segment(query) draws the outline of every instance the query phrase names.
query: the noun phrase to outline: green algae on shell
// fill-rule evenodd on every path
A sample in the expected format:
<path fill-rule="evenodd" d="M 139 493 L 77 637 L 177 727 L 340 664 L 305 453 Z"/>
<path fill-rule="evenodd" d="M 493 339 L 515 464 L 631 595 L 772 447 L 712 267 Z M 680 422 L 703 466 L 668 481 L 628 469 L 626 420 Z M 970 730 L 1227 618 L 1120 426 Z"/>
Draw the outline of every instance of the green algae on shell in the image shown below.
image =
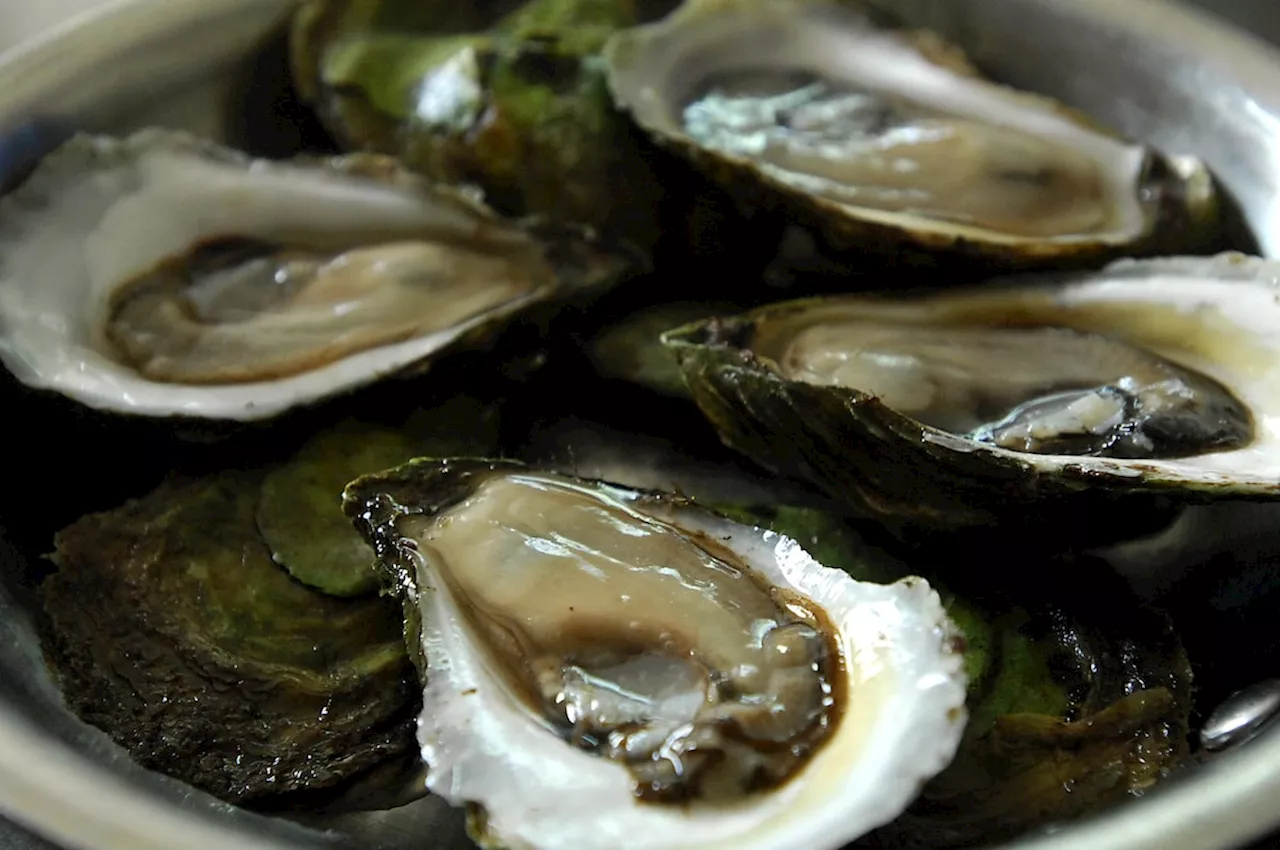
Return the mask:
<path fill-rule="evenodd" d="M 725 302 L 672 302 L 647 307 L 629 315 L 595 334 L 588 345 L 588 354 L 599 373 L 604 377 L 625 380 L 662 394 L 678 398 L 690 398 L 675 357 L 661 344 L 661 335 L 667 331 L 710 316 L 735 312 L 740 309 Z"/>
<path fill-rule="evenodd" d="M 346 483 L 364 474 L 398 466 L 414 457 L 492 452 L 499 445 L 497 408 L 465 397 L 455 397 L 435 407 L 416 412 L 397 426 L 347 420 L 309 439 L 290 460 L 273 468 L 264 476 L 256 523 L 275 561 L 301 582 L 333 596 L 357 596 L 376 591 L 379 585 L 370 549 L 341 511 L 341 495 Z"/>
<path fill-rule="evenodd" d="M 665 0 L 532 0 L 523 4 L 388 0 L 312 0 L 296 12 L 291 39 L 293 73 L 303 97 L 311 101 L 329 128 L 345 146 L 396 155 L 408 165 L 442 182 L 476 184 L 494 207 L 512 215 L 539 214 L 556 221 L 583 222 L 649 250 L 664 228 L 659 216 L 667 190 L 658 161 L 666 161 L 612 104 L 597 54 L 615 30 L 645 21 L 671 7 Z"/>

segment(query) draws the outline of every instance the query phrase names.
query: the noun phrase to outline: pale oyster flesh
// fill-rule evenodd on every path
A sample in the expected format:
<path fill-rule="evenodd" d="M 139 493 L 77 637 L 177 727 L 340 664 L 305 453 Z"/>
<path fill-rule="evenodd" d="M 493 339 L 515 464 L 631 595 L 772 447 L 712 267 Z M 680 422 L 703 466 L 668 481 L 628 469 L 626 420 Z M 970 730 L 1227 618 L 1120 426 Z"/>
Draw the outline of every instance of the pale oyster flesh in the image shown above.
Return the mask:
<path fill-rule="evenodd" d="M 553 273 L 541 258 L 518 254 L 497 255 L 458 245 L 409 240 L 345 249 L 341 239 L 329 249 L 235 243 L 202 247 L 192 256 L 163 266 L 122 287 L 114 298 L 105 333 L 125 361 L 151 380 L 195 384 L 216 384 L 264 380 L 296 374 L 373 347 L 445 330 L 494 308 L 529 296 Z"/>
<path fill-rule="evenodd" d="M 473 630 L 483 633 L 501 668 L 526 674 L 519 686 L 568 742 L 629 765 L 639 796 L 662 800 L 732 798 L 786 780 L 830 731 L 841 709 L 832 697 L 833 677 L 840 674 L 838 651 L 821 625 L 821 611 L 806 610 L 802 601 L 779 598 L 728 561 L 651 520 L 553 477 L 503 476 L 486 482 L 439 521 L 434 518 L 405 523 L 404 530 L 439 567 L 437 573 Z"/>
<path fill-rule="evenodd" d="M 1254 438 L 1251 412 L 1222 383 L 1121 339 L 991 313 L 996 320 L 988 324 L 971 309 L 919 309 L 855 300 L 834 300 L 757 324 L 753 351 L 775 362 L 788 379 L 855 389 L 878 397 L 884 404 L 927 425 L 1016 451 L 1137 458 L 1176 457 L 1241 447 Z"/>
<path fill-rule="evenodd" d="M 888 586 L 866 585 L 816 563 L 793 540 L 692 508 L 675 497 L 639 493 L 501 462 L 421 460 L 395 471 L 356 480 L 345 492 L 345 506 L 420 611 L 427 681 L 419 733 L 431 790 L 456 804 L 477 803 L 484 809 L 479 838 L 509 847 L 763 847 L 794 841 L 799 846 L 835 847 L 895 817 L 952 756 L 963 724 L 964 678 L 952 631 L 935 593 L 919 578 Z"/>
<path fill-rule="evenodd" d="M 845 205 L 913 215 L 1025 237 L 1050 238 L 1070 234 L 1083 235 L 1125 227 L 1125 205 L 1116 202 L 1109 175 L 1096 159 L 1067 145 L 1021 129 L 999 126 L 894 95 L 863 90 L 805 72 L 782 69 L 722 74 L 703 82 L 704 93 L 683 108 L 684 131 L 709 148 L 756 159 L 770 174 L 798 188 Z"/>

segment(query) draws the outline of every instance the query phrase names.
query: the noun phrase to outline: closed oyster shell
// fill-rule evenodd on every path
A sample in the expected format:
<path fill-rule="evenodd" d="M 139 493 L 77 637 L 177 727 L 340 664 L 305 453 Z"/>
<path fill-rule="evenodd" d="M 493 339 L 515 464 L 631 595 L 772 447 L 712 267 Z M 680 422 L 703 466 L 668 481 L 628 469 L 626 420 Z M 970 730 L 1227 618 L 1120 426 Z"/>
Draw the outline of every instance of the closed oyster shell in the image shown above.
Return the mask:
<path fill-rule="evenodd" d="M 175 476 L 145 496 L 111 510 L 84 516 L 56 534 L 55 571 L 40 588 L 51 627 L 46 653 L 69 708 L 126 748 L 138 762 L 235 803 L 266 806 L 304 798 L 347 805 L 346 793 L 381 803 L 403 756 L 411 750 L 419 697 L 399 604 L 379 594 L 374 556 L 341 512 L 342 470 L 335 457 L 367 463 L 362 472 L 402 463 L 422 449 L 487 452 L 497 445 L 496 410 L 488 403 L 458 397 L 412 417 L 405 430 L 413 442 L 388 440 L 388 427 L 347 421 L 317 434 L 289 461 L 259 469 L 221 472 L 203 477 Z M 281 491 L 276 476 L 296 479 L 300 470 L 316 473 L 304 492 Z M 339 598 L 323 591 L 350 592 L 372 590 L 359 598 Z"/>
<path fill-rule="evenodd" d="M 955 760 L 928 784 L 904 815 L 877 833 L 868 845 L 881 848 L 966 847 L 1013 839 L 1030 830 L 1091 815 L 1144 794 L 1182 767 L 1188 756 L 1193 679 L 1186 652 L 1167 617 L 1145 606 L 1121 578 L 1096 559 L 1029 560 L 1022 554 L 990 564 L 983 575 L 968 574 L 946 552 L 910 561 L 937 586 L 950 615 L 965 635 L 970 721 Z"/>
<path fill-rule="evenodd" d="M 377 596 L 340 601 L 305 588 L 274 563 L 254 524 L 262 477 L 258 472 L 229 472 L 207 479 L 175 480 L 117 509 L 84 517 L 57 535 L 55 561 L 59 567 L 42 589 L 53 628 L 47 650 L 68 704 L 82 719 L 104 730 L 143 766 L 167 773 L 230 802 L 259 803 L 276 796 L 333 787 L 411 749 L 417 696 L 396 604 Z"/>

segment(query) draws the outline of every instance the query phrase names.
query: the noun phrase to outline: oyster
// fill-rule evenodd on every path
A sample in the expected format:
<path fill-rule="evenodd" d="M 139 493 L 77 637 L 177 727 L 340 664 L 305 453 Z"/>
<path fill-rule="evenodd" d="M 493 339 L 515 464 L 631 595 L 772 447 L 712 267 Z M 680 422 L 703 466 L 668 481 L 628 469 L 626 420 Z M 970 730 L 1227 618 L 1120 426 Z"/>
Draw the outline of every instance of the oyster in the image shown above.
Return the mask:
<path fill-rule="evenodd" d="M 83 720 L 104 730 L 139 762 L 232 802 L 260 802 L 272 796 L 332 787 L 410 749 L 417 698 L 396 605 L 376 595 L 357 600 L 338 600 L 307 589 L 274 563 L 255 526 L 262 474 L 229 472 L 206 479 L 175 480 L 117 509 L 84 517 L 56 535 L 58 569 L 44 584 L 45 605 L 53 623 L 48 653 L 68 704 Z"/>
<path fill-rule="evenodd" d="M 949 614 L 965 635 L 970 721 L 953 764 L 927 784 L 909 810 L 877 835 L 876 847 L 967 847 L 1014 838 L 1027 830 L 1087 815 L 1146 792 L 1182 765 L 1188 754 L 1192 678 L 1186 652 L 1164 616 L 1145 607 L 1121 578 L 1092 558 L 1070 558 L 1033 564 L 1021 555 L 1010 563 L 989 564 L 988 574 L 965 578 L 944 560 L 914 564 L 938 587 Z M 934 570 L 946 572 L 948 584 L 932 577 Z"/>
<path fill-rule="evenodd" d="M 146 129 L 126 139 L 78 136 L 46 158 L 25 185 L 0 203 L 0 360 L 26 385 L 60 392 L 92 407 L 143 415 L 253 420 L 355 388 L 494 334 L 504 323 L 532 306 L 613 280 L 626 262 L 579 239 L 541 239 L 527 228 L 502 222 L 465 197 L 431 187 L 384 159 L 360 156 L 334 160 L 258 161 L 182 133 Z"/>
<path fill-rule="evenodd" d="M 294 576 L 349 593 L 362 586 L 359 575 L 374 575 L 373 553 L 359 539 L 340 509 L 341 480 L 321 499 L 315 486 L 286 493 L 271 481 L 282 469 L 292 478 L 306 459 L 322 458 L 318 477 L 333 479 L 334 465 L 321 449 L 370 462 L 365 471 L 401 463 L 425 447 L 486 452 L 495 448 L 494 411 L 484 403 L 458 398 L 412 418 L 412 444 L 388 441 L 386 427 L 346 422 L 318 434 L 287 465 L 172 478 L 150 493 L 115 509 L 83 517 L 55 535 L 57 569 L 40 588 L 51 625 L 46 652 L 69 707 L 125 747 L 140 764 L 176 777 L 231 802 L 264 805 L 283 796 L 329 790 L 381 792 L 375 772 L 411 751 L 419 696 L 399 605 L 375 593 L 343 600 L 307 587 Z M 274 561 L 270 543 L 283 544 L 293 576 Z M 276 518 L 270 535 L 260 532 L 264 517 Z"/>
<path fill-rule="evenodd" d="M 1275 431 L 1276 350 L 1280 345 L 1280 308 L 1274 263 L 1231 254 L 1212 258 L 1119 261 L 1100 273 L 999 281 L 985 287 L 914 299 L 851 296 L 776 304 L 729 319 L 698 323 L 665 334 L 663 342 L 673 349 L 697 402 L 728 444 L 771 467 L 812 482 L 857 512 L 875 516 L 907 535 L 1004 525 L 1006 542 L 1081 546 L 1140 533 L 1143 517 L 1158 519 L 1167 505 L 1232 498 L 1273 499 L 1280 495 L 1280 436 Z"/>
<path fill-rule="evenodd" d="M 968 258 L 1003 267 L 1089 262 L 1119 254 L 1195 252 L 1217 236 L 1217 196 L 1204 165 L 1187 157 L 1166 157 L 1113 136 L 1050 99 L 1005 88 L 982 78 L 957 49 L 932 35 L 883 28 L 855 2 L 835 0 L 689 0 L 664 20 L 618 33 L 604 50 L 614 99 L 659 141 L 695 162 L 738 196 L 753 216 L 773 211 L 784 225 L 802 225 L 824 236 L 829 248 L 875 254 L 899 266 Z"/>
<path fill-rule="evenodd" d="M 669 183 L 660 177 L 659 154 L 612 104 L 597 55 L 611 33 L 669 11 L 675 0 L 532 0 L 522 3 L 468 3 L 410 0 L 313 0 L 299 8 L 290 36 L 296 85 L 335 136 L 347 147 L 393 154 L 435 180 L 476 184 L 494 207 L 508 214 L 544 214 L 558 221 L 593 223 L 603 231 L 651 249 L 663 231 L 662 207 Z"/>
<path fill-rule="evenodd" d="M 792 540 L 693 508 L 683 499 L 536 471 L 515 463 L 474 460 L 417 460 L 395 471 L 356 480 L 345 491 L 345 509 L 375 548 L 419 623 L 427 680 L 419 735 L 431 789 L 452 802 L 478 805 L 477 838 L 508 847 L 837 847 L 894 817 L 951 757 L 963 725 L 964 679 L 950 626 L 927 582 L 912 577 L 890 586 L 863 584 L 817 563 Z"/>

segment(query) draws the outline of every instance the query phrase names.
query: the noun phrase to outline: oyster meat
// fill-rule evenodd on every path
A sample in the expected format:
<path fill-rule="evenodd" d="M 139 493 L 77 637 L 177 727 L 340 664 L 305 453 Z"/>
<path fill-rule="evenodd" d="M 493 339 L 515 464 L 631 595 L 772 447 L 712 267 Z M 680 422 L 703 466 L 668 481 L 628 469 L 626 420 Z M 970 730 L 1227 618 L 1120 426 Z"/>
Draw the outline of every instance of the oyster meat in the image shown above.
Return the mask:
<path fill-rule="evenodd" d="M 134 414 L 241 420 L 259 419 L 357 387 L 489 336 L 527 308 L 614 279 L 626 261 L 571 236 L 543 239 L 527 228 L 499 220 L 466 196 L 430 186 L 384 158 L 357 156 L 333 160 L 259 161 L 182 133 L 146 129 L 126 139 L 78 136 L 45 159 L 24 186 L 0 202 L 6 232 L 0 242 L 0 359 L 24 384 L 63 393 L 89 406 Z"/>
<path fill-rule="evenodd" d="M 537 471 L 509 461 L 419 460 L 393 471 L 356 480 L 344 494 L 346 510 L 369 540 L 420 623 L 420 649 L 428 672 L 419 734 L 431 789 L 453 803 L 479 806 L 473 825 L 479 841 L 514 848 L 837 847 L 894 817 L 952 757 L 964 723 L 964 678 L 954 634 L 934 591 L 918 577 L 886 586 L 861 583 L 817 563 L 793 540 L 692 507 L 683 499 Z"/>
<path fill-rule="evenodd" d="M 1000 524 L 1034 530 L 1023 541 L 1056 526 L 1075 547 L 1112 533 L 1133 537 L 1141 499 L 1180 503 L 1230 498 L 1271 499 L 1280 496 L 1280 434 L 1275 433 L 1276 352 L 1280 342 L 1275 264 L 1230 254 L 1213 257 L 1118 262 L 1099 273 L 993 282 L 990 286 L 921 298 L 842 297 L 799 301 L 765 307 L 734 318 L 690 325 L 665 334 L 698 403 L 729 444 L 774 468 L 811 481 L 856 510 L 903 529 L 952 531 Z"/>
<path fill-rule="evenodd" d="M 737 194 L 753 215 L 775 210 L 786 225 L 800 224 L 822 235 L 831 249 L 876 253 L 896 264 L 935 264 L 940 258 L 975 257 L 1002 267 L 1093 261 L 1108 255 L 1198 251 L 1217 231 L 1217 196 L 1203 164 L 1188 158 L 1169 158 L 1116 137 L 1052 100 L 985 81 L 957 49 L 932 35 L 884 28 L 857 3 L 834 0 L 686 0 L 676 12 L 658 22 L 615 34 L 604 52 L 614 99 L 660 141 L 693 160 Z"/>

